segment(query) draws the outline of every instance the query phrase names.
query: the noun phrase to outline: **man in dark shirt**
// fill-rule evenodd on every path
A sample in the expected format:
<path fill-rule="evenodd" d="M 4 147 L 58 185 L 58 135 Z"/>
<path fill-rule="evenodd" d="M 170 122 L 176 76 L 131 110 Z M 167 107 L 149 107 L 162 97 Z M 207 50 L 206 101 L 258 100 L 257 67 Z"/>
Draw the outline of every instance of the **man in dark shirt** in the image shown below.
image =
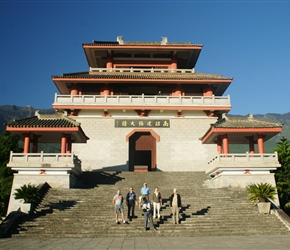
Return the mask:
<path fill-rule="evenodd" d="M 129 191 L 126 196 L 126 203 L 128 207 L 128 216 L 127 218 L 131 220 L 131 219 L 135 217 L 134 213 L 136 200 L 137 200 L 136 198 L 136 194 L 133 189 L 133 187 L 130 187 Z M 131 214 L 132 212 L 132 216 L 129 215 Z M 131 213 L 129 212 L 131 211 Z"/>

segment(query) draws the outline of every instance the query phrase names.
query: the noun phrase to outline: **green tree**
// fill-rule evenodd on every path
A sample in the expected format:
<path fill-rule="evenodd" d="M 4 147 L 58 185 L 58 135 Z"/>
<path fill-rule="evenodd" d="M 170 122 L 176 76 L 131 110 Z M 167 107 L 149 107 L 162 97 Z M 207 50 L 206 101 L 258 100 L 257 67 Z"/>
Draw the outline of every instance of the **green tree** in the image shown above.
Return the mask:
<path fill-rule="evenodd" d="M 286 213 L 290 214 L 290 208 L 289 210 L 290 204 L 290 145 L 289 141 L 285 138 L 283 137 L 277 145 L 277 148 L 273 150 L 278 152 L 278 158 L 281 165 L 281 167 L 276 170 L 275 176 L 278 193 L 279 198 L 281 207 L 285 210 Z"/>
<path fill-rule="evenodd" d="M 6 213 L 10 195 L 13 178 L 13 173 L 10 168 L 5 167 L 9 161 L 10 153 L 10 151 L 17 152 L 22 152 L 23 150 L 19 145 L 19 140 L 20 140 L 19 136 L 17 136 L 5 131 L 0 133 L 0 216 L 5 216 Z"/>

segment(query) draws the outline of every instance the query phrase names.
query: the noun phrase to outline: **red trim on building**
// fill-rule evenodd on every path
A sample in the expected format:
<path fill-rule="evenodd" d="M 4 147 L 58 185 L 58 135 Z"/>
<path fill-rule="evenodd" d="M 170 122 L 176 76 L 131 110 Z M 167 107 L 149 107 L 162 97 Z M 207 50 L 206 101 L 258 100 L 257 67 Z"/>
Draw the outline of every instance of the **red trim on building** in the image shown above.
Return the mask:
<path fill-rule="evenodd" d="M 200 50 L 202 49 L 202 45 L 195 45 L 179 46 L 167 45 L 162 46 L 146 45 L 139 46 L 137 45 L 131 46 L 133 45 L 101 45 L 98 44 L 94 45 L 83 45 L 83 48 L 86 49 L 95 49 L 114 50 L 120 50 L 129 49 L 134 50 L 139 49 L 146 50 L 146 49 L 150 50 L 154 49 L 161 50 L 190 50 L 190 51 L 194 49 L 196 50 Z"/>
<path fill-rule="evenodd" d="M 126 140 L 127 141 L 129 141 L 130 136 L 137 132 L 150 132 L 151 134 L 156 140 L 158 142 L 160 141 L 160 137 L 154 130 L 150 129 L 133 129 L 128 135 L 127 133 Z"/>
<path fill-rule="evenodd" d="M 129 78 L 119 79 L 97 78 L 70 78 L 56 77 L 52 77 L 52 80 L 55 81 L 71 82 L 75 82 L 76 80 L 77 79 L 79 83 L 84 82 L 91 82 L 89 83 L 96 82 L 106 83 L 109 82 L 119 83 L 128 82 L 136 82 L 140 83 L 143 82 L 147 82 L 152 83 L 152 81 L 156 82 L 173 83 L 223 83 L 225 82 L 230 83 L 233 81 L 230 79 L 156 79 L 152 78 L 148 79 L 127 79 Z"/>
<path fill-rule="evenodd" d="M 79 131 L 79 128 L 75 127 L 67 128 L 68 127 L 60 128 L 56 128 L 38 127 L 24 127 L 18 128 L 10 127 L 6 127 L 6 131 L 11 132 L 19 131 L 19 132 L 23 131 L 24 132 L 37 132 L 41 131 L 46 132 L 50 131 L 51 132 L 74 132 Z"/>

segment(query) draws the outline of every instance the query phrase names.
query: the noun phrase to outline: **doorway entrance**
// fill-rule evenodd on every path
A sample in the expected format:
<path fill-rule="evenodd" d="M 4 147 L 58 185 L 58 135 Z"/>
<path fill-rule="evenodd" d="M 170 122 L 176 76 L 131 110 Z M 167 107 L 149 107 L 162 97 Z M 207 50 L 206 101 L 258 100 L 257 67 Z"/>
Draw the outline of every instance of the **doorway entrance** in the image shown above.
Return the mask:
<path fill-rule="evenodd" d="M 156 133 L 152 134 L 152 130 L 144 130 L 140 131 L 136 130 L 131 132 L 128 136 L 129 146 L 129 171 L 139 172 L 156 171 L 157 166 L 156 165 L 156 141 L 159 141 L 159 136 L 155 137 Z"/>

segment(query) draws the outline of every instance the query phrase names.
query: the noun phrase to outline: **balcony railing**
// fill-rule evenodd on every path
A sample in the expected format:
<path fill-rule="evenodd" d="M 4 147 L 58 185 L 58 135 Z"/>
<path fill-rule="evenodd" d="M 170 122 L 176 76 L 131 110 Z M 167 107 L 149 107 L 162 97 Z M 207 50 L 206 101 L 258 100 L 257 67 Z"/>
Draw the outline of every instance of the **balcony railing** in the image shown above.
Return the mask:
<path fill-rule="evenodd" d="M 247 153 L 243 154 L 219 154 L 215 157 L 208 163 L 208 167 L 206 172 L 210 174 L 214 174 L 223 172 L 244 171 L 268 171 L 275 170 L 281 166 L 278 160 L 278 155 L 276 151 L 275 153 L 271 154 L 251 154 Z"/>
<path fill-rule="evenodd" d="M 230 107 L 230 96 L 182 96 L 178 96 L 140 95 L 61 95 L 55 94 L 54 102 L 53 105 L 85 105 L 104 106 L 102 105 L 111 106 L 138 105 L 143 106 L 181 106 L 179 107 L 186 106 L 223 106 Z"/>
<path fill-rule="evenodd" d="M 80 162 L 77 156 L 76 156 L 72 153 L 42 153 L 44 152 L 38 153 L 15 153 L 11 151 L 10 153 L 10 157 L 9 162 L 6 166 L 13 168 L 69 168 L 80 168 Z"/>
<path fill-rule="evenodd" d="M 195 73 L 195 69 L 173 69 L 163 68 L 165 69 L 157 68 L 135 68 L 132 67 L 128 68 L 90 68 L 90 72 L 107 72 L 120 73 L 124 72 L 135 73 Z"/>
<path fill-rule="evenodd" d="M 231 163 L 238 162 L 249 163 L 247 162 L 254 163 L 269 162 L 273 163 L 274 162 L 279 164 L 277 152 L 273 153 L 275 154 L 251 154 L 247 153 L 243 154 L 219 154 L 210 161 L 209 164 L 222 163 Z"/>

